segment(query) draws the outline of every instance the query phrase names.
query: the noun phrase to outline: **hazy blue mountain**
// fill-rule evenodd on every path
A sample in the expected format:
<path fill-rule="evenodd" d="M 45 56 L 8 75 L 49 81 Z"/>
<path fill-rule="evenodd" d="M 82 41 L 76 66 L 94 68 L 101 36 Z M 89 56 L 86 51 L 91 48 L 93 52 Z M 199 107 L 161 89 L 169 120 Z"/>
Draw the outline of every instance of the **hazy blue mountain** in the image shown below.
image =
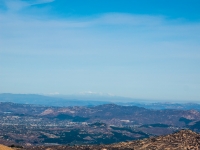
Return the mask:
<path fill-rule="evenodd" d="M 24 104 L 45 105 L 43 106 L 57 106 L 61 107 L 68 106 L 91 106 L 105 104 L 110 102 L 100 101 L 96 101 L 88 100 L 90 101 L 84 100 L 70 99 L 55 97 L 41 95 L 33 94 L 20 94 L 2 93 L 4 94 L 0 94 L 0 102 L 10 102 Z"/>
<path fill-rule="evenodd" d="M 193 109 L 196 110 L 200 110 L 200 104 L 196 103 L 178 103 L 156 102 L 152 100 L 147 100 L 135 99 L 123 97 L 114 96 L 106 95 L 97 95 L 93 94 L 89 95 L 90 94 L 82 95 L 49 95 L 27 94 L 20 94 L 2 93 L 4 94 L 0 94 L 0 102 L 10 102 L 24 104 L 30 104 L 48 106 L 57 106 L 61 107 L 70 106 L 93 106 L 112 103 L 125 106 L 136 106 L 145 108 L 150 109 L 172 109 L 189 110 Z"/>

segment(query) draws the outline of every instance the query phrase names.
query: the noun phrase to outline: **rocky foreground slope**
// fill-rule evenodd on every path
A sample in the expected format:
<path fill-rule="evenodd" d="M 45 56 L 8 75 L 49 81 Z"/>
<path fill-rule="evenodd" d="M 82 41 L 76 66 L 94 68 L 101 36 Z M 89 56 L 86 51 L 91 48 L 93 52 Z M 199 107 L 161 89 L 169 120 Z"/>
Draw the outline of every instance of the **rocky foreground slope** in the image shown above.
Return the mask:
<path fill-rule="evenodd" d="M 14 150 L 12 148 L 5 146 L 0 144 L 0 150 Z"/>
<path fill-rule="evenodd" d="M 153 137 L 146 139 L 134 141 L 124 142 L 114 144 L 106 145 L 102 145 L 84 146 L 44 146 L 27 148 L 30 150 L 165 150 L 196 150 L 200 149 L 200 134 L 195 133 L 190 130 L 179 130 L 181 131 L 171 134 L 165 136 Z"/>

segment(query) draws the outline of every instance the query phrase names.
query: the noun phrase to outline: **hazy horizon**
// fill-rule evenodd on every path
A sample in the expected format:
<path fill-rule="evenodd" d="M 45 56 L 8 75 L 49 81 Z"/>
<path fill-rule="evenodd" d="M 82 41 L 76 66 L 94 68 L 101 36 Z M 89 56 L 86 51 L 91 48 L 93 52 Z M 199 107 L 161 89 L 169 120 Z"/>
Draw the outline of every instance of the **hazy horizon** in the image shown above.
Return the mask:
<path fill-rule="evenodd" d="M 52 94 L 58 93 L 62 95 L 74 95 L 83 93 L 116 96 L 128 98 L 167 101 L 200 101 L 200 13 L 200 2 L 196 0 L 189 1 L 185 0 L 181 1 L 165 1 L 153 0 L 154 1 L 143 0 L 139 1 L 135 0 L 122 1 L 106 0 L 96 1 L 89 0 L 83 1 L 77 0 L 73 1 L 57 0 L 0 0 L 0 93 L 35 93 Z"/>
<path fill-rule="evenodd" d="M 170 103 L 174 104 L 191 103 L 200 103 L 199 101 L 185 100 L 181 100 L 165 99 L 159 100 L 161 99 L 145 99 L 130 97 L 126 97 L 114 95 L 93 94 L 73 94 L 69 95 L 55 94 L 33 93 L 0 93 L 0 95 L 4 95 L 4 98 L 9 99 L 10 95 L 13 95 L 13 97 L 20 96 L 26 97 L 27 96 L 42 96 L 55 98 L 56 101 L 56 98 L 62 99 L 68 101 L 91 101 L 102 102 L 119 103 L 139 103 L 143 104 L 158 103 Z M 6 95 L 8 96 L 5 96 Z"/>

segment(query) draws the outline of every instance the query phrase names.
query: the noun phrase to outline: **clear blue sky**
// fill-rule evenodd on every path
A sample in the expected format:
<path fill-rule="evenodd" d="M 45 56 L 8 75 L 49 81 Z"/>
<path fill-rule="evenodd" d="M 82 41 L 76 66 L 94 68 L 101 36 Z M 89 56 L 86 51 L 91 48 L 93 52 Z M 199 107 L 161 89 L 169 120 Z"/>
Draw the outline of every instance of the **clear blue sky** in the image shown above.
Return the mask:
<path fill-rule="evenodd" d="M 42 93 L 47 94 L 51 93 L 70 94 L 107 94 L 134 98 L 162 100 L 175 100 L 200 101 L 200 0 L 194 0 L 119 0 L 12 0 L 0 0 L 0 93 Z"/>

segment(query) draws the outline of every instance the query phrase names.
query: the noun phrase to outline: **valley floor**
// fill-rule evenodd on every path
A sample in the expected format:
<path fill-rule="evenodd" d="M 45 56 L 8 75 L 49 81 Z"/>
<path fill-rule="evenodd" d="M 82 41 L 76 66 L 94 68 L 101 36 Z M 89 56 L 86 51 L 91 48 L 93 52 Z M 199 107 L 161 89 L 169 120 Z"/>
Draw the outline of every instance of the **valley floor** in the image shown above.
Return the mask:
<path fill-rule="evenodd" d="M 122 142 L 113 144 L 105 145 L 98 145 L 84 146 L 78 145 L 80 146 L 45 146 L 33 147 L 29 147 L 22 150 L 168 150 L 199 150 L 200 148 L 200 134 L 198 134 L 190 130 L 179 130 L 181 131 L 175 133 L 164 136 L 153 137 L 141 140 L 132 141 L 126 142 Z"/>

